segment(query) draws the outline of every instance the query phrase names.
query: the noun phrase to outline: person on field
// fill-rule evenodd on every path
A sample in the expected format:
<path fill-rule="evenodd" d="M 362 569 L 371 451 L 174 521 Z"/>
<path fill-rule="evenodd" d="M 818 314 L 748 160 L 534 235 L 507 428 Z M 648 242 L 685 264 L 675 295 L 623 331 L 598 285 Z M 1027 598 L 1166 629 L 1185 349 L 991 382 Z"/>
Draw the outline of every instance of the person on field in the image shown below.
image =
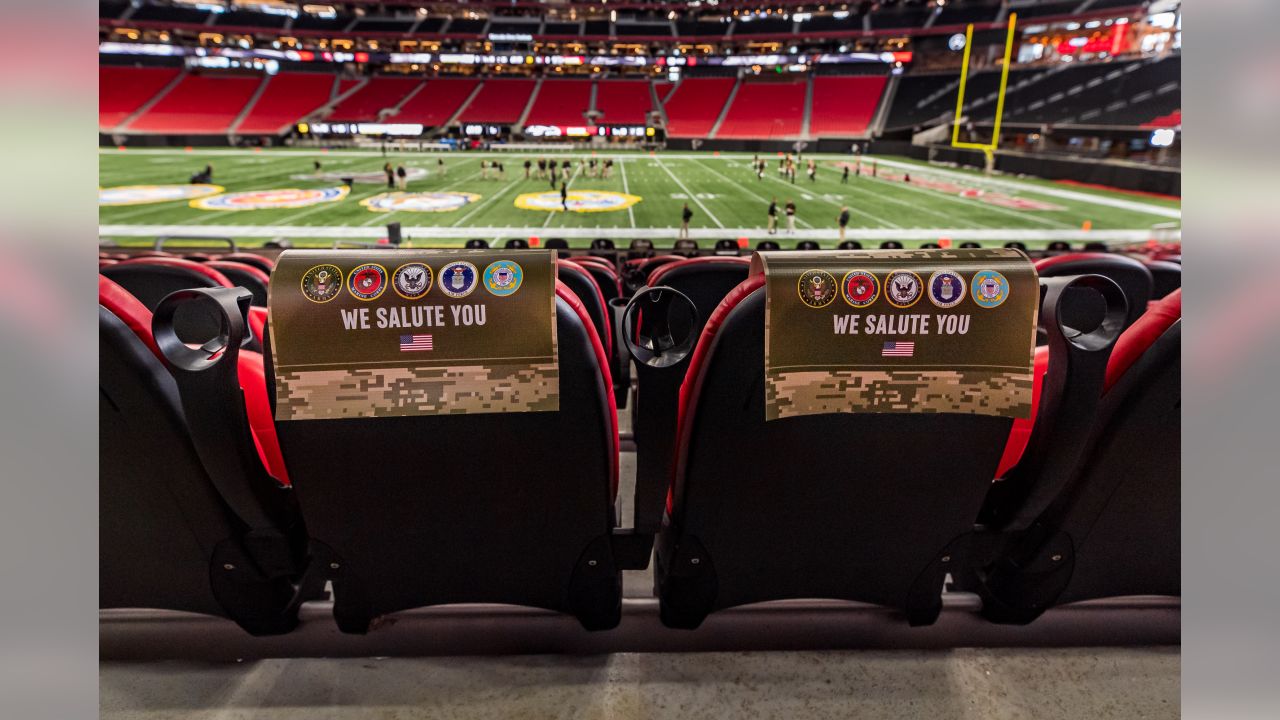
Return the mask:
<path fill-rule="evenodd" d="M 443 158 L 437 158 L 437 167 L 441 178 L 444 178 L 446 175 L 446 165 Z"/>
<path fill-rule="evenodd" d="M 849 168 L 847 164 L 843 168 L 841 183 L 844 184 L 848 184 L 849 174 Z"/>
<path fill-rule="evenodd" d="M 807 168 L 808 176 L 811 182 L 816 182 L 816 164 L 813 159 L 808 160 Z"/>
<path fill-rule="evenodd" d="M 524 179 L 529 181 L 530 177 L 530 172 L 532 164 L 530 160 L 526 159 L 523 164 L 524 170 Z"/>
<path fill-rule="evenodd" d="M 607 180 L 610 178 L 611 173 L 614 162 L 615 161 L 611 158 L 604 160 L 603 171 L 603 178 Z"/>
<path fill-rule="evenodd" d="M 561 166 L 562 182 L 566 184 L 569 180 L 571 175 L 571 162 L 567 159 L 563 161 Z"/>
<path fill-rule="evenodd" d="M 539 158 L 537 162 L 537 178 L 541 179 L 545 179 L 546 162 L 544 158 Z"/>
<path fill-rule="evenodd" d="M 318 174 L 321 172 L 322 166 L 321 162 L 318 160 L 314 160 L 313 163 L 315 173 Z"/>
<path fill-rule="evenodd" d="M 383 169 L 387 179 L 387 189 L 395 189 L 395 173 L 391 163 L 386 162 Z"/>
<path fill-rule="evenodd" d="M 681 239 L 685 239 L 689 238 L 689 223 L 693 216 L 693 213 L 686 202 L 683 206 L 681 217 L 681 225 L 678 237 Z"/>
<path fill-rule="evenodd" d="M 792 200 L 788 200 L 785 206 L 785 211 L 787 223 L 787 230 L 788 234 L 794 234 L 795 228 L 796 205 Z"/>
<path fill-rule="evenodd" d="M 403 165 L 399 165 L 396 170 L 398 189 L 402 191 L 407 190 L 407 171 Z"/>
<path fill-rule="evenodd" d="M 776 230 L 778 207 L 776 200 L 776 197 L 772 198 L 767 211 L 767 230 L 768 234 L 776 234 Z"/>
<path fill-rule="evenodd" d="M 561 197 L 562 208 L 564 211 L 568 211 L 567 200 L 567 191 L 568 181 L 561 183 L 560 193 Z"/>
<path fill-rule="evenodd" d="M 191 176 L 190 181 L 191 184 L 208 184 L 212 182 L 213 170 L 211 165 L 207 164 L 204 169 Z"/>
<path fill-rule="evenodd" d="M 838 217 L 839 239 L 842 243 L 846 238 L 846 230 L 850 217 L 850 212 L 848 206 L 842 206 Z"/>

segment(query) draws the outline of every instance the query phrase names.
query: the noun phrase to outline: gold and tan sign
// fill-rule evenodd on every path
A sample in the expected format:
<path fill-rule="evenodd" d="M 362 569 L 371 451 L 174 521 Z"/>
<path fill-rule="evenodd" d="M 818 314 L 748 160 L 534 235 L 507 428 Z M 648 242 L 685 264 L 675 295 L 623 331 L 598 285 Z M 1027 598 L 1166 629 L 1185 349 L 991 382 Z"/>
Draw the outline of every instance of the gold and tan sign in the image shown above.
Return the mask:
<path fill-rule="evenodd" d="M 292 250 L 282 253 L 271 276 L 269 292 L 270 336 L 277 394 L 276 419 L 283 421 L 426 415 L 557 411 L 560 404 L 555 309 L 555 253 L 536 250 L 331 250 Z"/>
<path fill-rule="evenodd" d="M 961 413 L 1026 418 L 1030 413 L 1039 288 L 1034 266 L 1022 252 L 1010 249 L 759 252 L 753 260 L 753 271 L 766 274 L 766 420 L 802 415 L 846 412 Z"/>

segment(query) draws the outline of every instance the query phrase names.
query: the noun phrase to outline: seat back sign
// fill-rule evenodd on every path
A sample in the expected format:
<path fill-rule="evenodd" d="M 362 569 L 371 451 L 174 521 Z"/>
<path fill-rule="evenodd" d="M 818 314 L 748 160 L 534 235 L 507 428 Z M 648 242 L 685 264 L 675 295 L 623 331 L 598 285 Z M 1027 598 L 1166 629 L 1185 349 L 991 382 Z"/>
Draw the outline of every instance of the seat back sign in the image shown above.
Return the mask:
<path fill-rule="evenodd" d="M 753 271 L 766 274 L 766 418 L 771 420 L 800 415 L 843 412 L 956 413 L 1026 418 L 1030 415 L 1036 326 L 1039 300 L 1038 281 L 1033 264 L 1019 250 L 995 249 L 838 251 L 830 252 L 763 252 L 753 259 Z"/>
<path fill-rule="evenodd" d="M 270 337 L 276 389 L 275 418 L 280 421 L 433 415 L 557 411 L 559 406 L 558 358 L 556 340 L 554 252 L 534 250 L 289 250 L 280 255 L 269 286 Z"/>

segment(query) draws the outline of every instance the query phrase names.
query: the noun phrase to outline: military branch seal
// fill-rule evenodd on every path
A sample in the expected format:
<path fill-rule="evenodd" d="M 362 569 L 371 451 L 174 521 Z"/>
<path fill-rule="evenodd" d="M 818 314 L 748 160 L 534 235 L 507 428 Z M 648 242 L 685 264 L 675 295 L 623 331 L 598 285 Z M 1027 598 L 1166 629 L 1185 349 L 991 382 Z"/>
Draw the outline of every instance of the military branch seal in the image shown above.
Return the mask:
<path fill-rule="evenodd" d="M 403 298 L 410 300 L 416 300 L 426 296 L 432 287 L 433 273 L 430 267 L 422 263 L 406 263 L 395 270 L 392 276 L 392 284 L 395 292 Z"/>
<path fill-rule="evenodd" d="M 914 305 L 920 298 L 922 294 L 922 281 L 916 273 L 904 270 L 895 270 L 888 275 L 885 282 L 887 300 L 893 306 L 899 308 L 908 308 Z"/>
<path fill-rule="evenodd" d="M 326 303 L 338 296 L 342 286 L 342 272 L 336 265 L 328 264 L 322 264 L 310 268 L 303 275 L 300 282 L 302 294 L 309 300 L 316 303 Z"/>
<path fill-rule="evenodd" d="M 475 290 L 478 279 L 478 272 L 476 266 L 468 262 L 462 261 L 454 261 L 441 268 L 439 275 L 439 286 L 442 293 L 453 298 L 462 298 L 468 296 Z"/>
<path fill-rule="evenodd" d="M 844 300 L 851 306 L 857 308 L 866 308 L 873 304 L 879 296 L 880 292 L 879 280 L 872 273 L 860 270 L 853 270 L 844 276 L 841 287 Z"/>
<path fill-rule="evenodd" d="M 941 308 L 950 308 L 959 304 L 964 298 L 966 294 L 966 283 L 960 274 L 951 270 L 938 270 L 931 275 L 928 284 L 928 291 L 931 302 Z"/>
<path fill-rule="evenodd" d="M 352 296 L 360 300 L 367 301 L 375 300 L 383 294 L 387 285 L 387 272 L 383 266 L 373 263 L 368 263 L 358 266 L 352 270 L 348 279 L 348 289 Z"/>
<path fill-rule="evenodd" d="M 999 306 L 1005 301 L 1010 293 L 1010 284 L 1003 274 L 992 270 L 985 270 L 975 274 L 972 283 L 972 295 L 974 302 L 982 308 L 991 309 Z"/>
<path fill-rule="evenodd" d="M 803 272 L 797 282 L 797 291 L 802 302 L 810 308 L 819 309 L 826 307 L 834 301 L 837 291 L 837 286 L 834 276 L 827 271 L 814 269 Z"/>
<path fill-rule="evenodd" d="M 495 296 L 504 297 L 512 295 L 518 291 L 523 281 L 523 271 L 519 264 L 506 260 L 499 260 L 489 265 L 484 272 L 484 283 L 487 290 Z"/>

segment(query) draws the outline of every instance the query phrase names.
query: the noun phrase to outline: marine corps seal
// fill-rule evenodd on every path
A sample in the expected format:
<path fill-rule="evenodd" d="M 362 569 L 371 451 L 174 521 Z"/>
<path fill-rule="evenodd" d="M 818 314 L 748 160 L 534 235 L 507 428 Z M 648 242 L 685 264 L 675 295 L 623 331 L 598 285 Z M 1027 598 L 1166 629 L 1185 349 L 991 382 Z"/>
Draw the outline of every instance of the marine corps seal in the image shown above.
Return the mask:
<path fill-rule="evenodd" d="M 359 266 L 352 270 L 348 279 L 348 289 L 352 296 L 362 301 L 371 301 L 378 298 L 385 291 L 387 283 L 387 273 L 383 266 L 373 263 L 368 263 Z"/>
<path fill-rule="evenodd" d="M 806 271 L 798 278 L 797 287 L 799 297 L 806 306 L 817 309 L 824 308 L 833 302 L 837 293 L 837 284 L 833 275 L 823 270 L 815 269 Z"/>
<path fill-rule="evenodd" d="M 880 294 L 880 283 L 872 273 L 860 270 L 854 270 L 845 275 L 841 283 L 842 296 L 849 305 L 856 308 L 864 308 L 873 304 Z"/>
<path fill-rule="evenodd" d="M 340 291 L 342 286 L 342 272 L 336 265 L 328 264 L 313 266 L 305 272 L 301 279 L 301 289 L 304 296 L 309 300 L 316 303 L 325 303 L 334 299 Z"/>

